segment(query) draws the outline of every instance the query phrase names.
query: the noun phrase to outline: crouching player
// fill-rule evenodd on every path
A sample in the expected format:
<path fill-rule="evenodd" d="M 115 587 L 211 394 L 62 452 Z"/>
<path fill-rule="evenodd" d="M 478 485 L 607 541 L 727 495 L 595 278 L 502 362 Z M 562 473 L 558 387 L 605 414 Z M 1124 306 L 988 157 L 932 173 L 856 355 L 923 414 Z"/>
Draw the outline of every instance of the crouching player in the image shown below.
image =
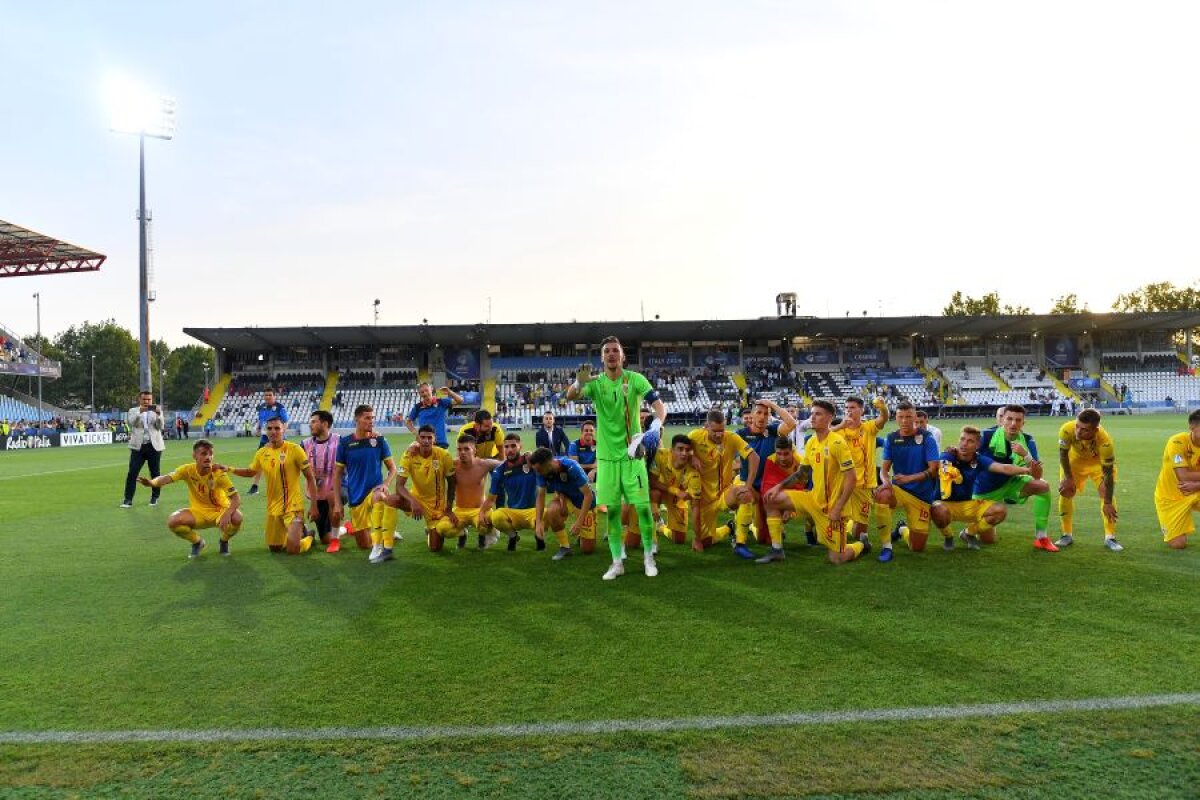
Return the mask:
<path fill-rule="evenodd" d="M 656 522 L 656 530 L 664 536 L 671 537 L 676 544 L 685 543 L 690 519 L 693 531 L 693 550 L 703 551 L 699 536 L 699 516 L 701 501 L 701 481 L 699 473 L 692 466 L 694 450 L 691 439 L 685 434 L 678 434 L 673 437 L 670 451 L 659 448 L 649 474 L 651 507 L 657 517 L 662 503 L 667 507 L 665 524 L 660 517 Z"/>
<path fill-rule="evenodd" d="M 176 511 L 168 518 L 167 527 L 177 536 L 191 543 L 189 558 L 196 558 L 207 544 L 195 531 L 217 527 L 221 532 L 220 555 L 229 555 L 229 541 L 240 529 L 244 517 L 239 510 L 240 501 L 236 490 L 225 471 L 215 470 L 213 464 L 213 446 L 208 440 L 200 439 L 193 446 L 194 463 L 182 465 L 172 473 L 151 479 L 142 476 L 137 479 L 142 485 L 155 489 L 180 480 L 187 484 L 189 497 L 188 508 Z"/>
<path fill-rule="evenodd" d="M 299 445 L 284 440 L 284 422 L 278 417 L 272 417 L 266 423 L 267 444 L 258 449 L 249 467 L 229 470 L 237 476 L 256 478 L 265 474 L 267 486 L 267 511 L 265 535 L 267 546 L 273 552 L 304 553 L 311 547 L 314 537 L 304 531 L 304 493 L 300 477 L 305 479 L 310 505 L 310 518 L 315 521 L 321 516 L 317 504 L 318 493 L 313 472 L 304 450 Z"/>
<path fill-rule="evenodd" d="M 735 432 L 726 430 L 725 416 L 720 410 L 714 409 L 708 412 L 704 426 L 689 433 L 700 468 L 701 485 L 700 526 L 696 532 L 705 548 L 733 533 L 728 525 L 717 526 L 718 512 L 736 509 L 740 504 L 753 502 L 752 488 L 734 482 L 733 462 L 739 458 L 749 461 L 749 471 L 758 472 L 758 455 L 741 436 Z M 754 558 L 754 553 L 744 543 L 734 549 L 743 558 Z"/>
<path fill-rule="evenodd" d="M 836 410 L 828 401 L 816 400 L 811 409 L 812 435 L 808 438 L 799 470 L 784 480 L 769 492 L 771 499 L 767 504 L 767 523 L 771 538 L 771 550 L 757 563 L 769 563 L 783 560 L 783 513 L 808 514 L 815 521 L 819 541 L 828 549 L 831 563 L 840 564 L 853 560 L 868 550 L 869 543 L 858 541 L 847 542 L 846 523 L 843 513 L 856 485 L 855 465 L 850 449 L 841 435 L 829 430 Z M 811 479 L 812 489 L 807 491 L 793 490 L 792 486 L 806 484 Z"/>
<path fill-rule="evenodd" d="M 481 459 L 476 456 L 476 439 L 471 434 L 459 435 L 456 446 L 458 458 L 454 465 L 456 491 L 452 515 L 448 515 L 439 520 L 436 526 L 437 533 L 444 539 L 457 537 L 459 549 L 465 548 L 466 540 L 466 526 L 474 526 L 477 532 L 479 549 L 490 547 L 498 538 L 488 530 L 487 513 L 483 508 L 484 482 L 490 472 L 499 462 L 492 459 Z"/>
<path fill-rule="evenodd" d="M 1100 497 L 1101 513 L 1105 535 L 1104 546 L 1111 551 L 1120 552 L 1125 548 L 1116 540 L 1116 524 L 1118 515 L 1115 503 L 1115 483 L 1116 477 L 1115 450 L 1112 438 L 1102 426 L 1100 413 L 1094 409 L 1084 409 L 1075 420 L 1064 423 L 1059 432 L 1060 469 L 1059 498 L 1059 510 L 1062 535 L 1055 544 L 1061 548 L 1073 544 L 1073 529 L 1075 498 L 1090 480 L 1094 484 Z"/>
<path fill-rule="evenodd" d="M 555 458 L 549 448 L 537 448 L 528 459 L 530 464 L 537 474 L 537 490 L 535 521 L 535 536 L 544 540 L 545 528 L 548 524 L 558 540 L 559 548 L 552 559 L 557 561 L 570 556 L 572 551 L 565 525 L 571 514 L 575 514 L 575 521 L 570 530 L 570 535 L 585 539 L 595 540 L 595 515 L 593 509 L 594 495 L 585 473 L 578 463 L 568 458 Z M 546 499 L 547 491 L 556 497 L 548 505 Z"/>
<path fill-rule="evenodd" d="M 943 549 L 952 550 L 954 546 L 951 525 L 956 522 L 967 525 L 959 535 L 970 550 L 980 550 L 980 541 L 991 544 L 996 541 L 995 527 L 1006 519 L 1007 511 L 1004 503 L 975 498 L 976 487 L 980 485 L 980 476 L 985 473 L 1007 476 L 1030 475 L 1030 468 L 997 462 L 987 454 L 980 452 L 981 432 L 977 427 L 965 426 L 961 430 L 957 447 L 947 448 L 941 455 L 941 470 L 945 477 L 942 487 L 945 515 L 938 514 L 938 527 L 943 536 Z"/>
<path fill-rule="evenodd" d="M 480 518 L 497 531 L 508 536 L 507 551 L 515 551 L 521 530 L 534 530 L 536 519 L 537 474 L 529 464 L 527 455 L 521 452 L 521 436 L 513 431 L 505 436 L 503 446 L 504 460 L 492 469 L 488 496 L 480 510 Z M 594 540 L 580 540 L 585 552 L 592 552 L 588 545 L 594 546 Z M 545 550 L 544 537 L 537 537 L 536 550 Z M 503 496 L 503 507 L 496 507 Z"/>
<path fill-rule="evenodd" d="M 435 445 L 435 431 L 431 425 L 422 425 L 418 430 L 416 446 L 408 449 L 402 458 L 395 493 L 377 492 L 377 499 L 387 505 L 410 513 L 414 519 L 423 520 L 429 551 L 441 552 L 444 542 L 443 534 L 438 530 L 438 523 L 445 517 L 455 528 L 458 523 L 453 512 L 456 483 L 454 458 L 443 448 Z M 412 491 L 407 485 L 412 480 Z"/>
<path fill-rule="evenodd" d="M 1176 434 L 1169 438 L 1162 459 L 1160 471 L 1154 492 L 1155 508 L 1164 540 L 1171 549 L 1186 549 L 1188 537 L 1196 530 L 1192 514 L 1200 511 L 1200 410 L 1195 410 L 1188 417 L 1189 431 Z"/>

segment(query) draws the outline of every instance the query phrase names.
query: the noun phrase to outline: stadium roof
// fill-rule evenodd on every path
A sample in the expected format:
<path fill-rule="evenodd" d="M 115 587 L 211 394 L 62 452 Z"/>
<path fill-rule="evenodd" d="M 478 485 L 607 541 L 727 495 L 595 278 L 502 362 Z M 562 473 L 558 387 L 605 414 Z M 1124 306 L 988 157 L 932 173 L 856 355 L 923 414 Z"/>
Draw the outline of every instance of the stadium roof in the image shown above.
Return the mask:
<path fill-rule="evenodd" d="M 107 258 L 103 255 L 50 237 L 5 221 L 0 220 L 0 277 L 96 271 Z"/>
<path fill-rule="evenodd" d="M 1107 331 L 1170 331 L 1200 327 L 1200 309 L 1174 312 L 1053 315 L 1009 315 L 973 317 L 924 317 L 764 318 L 748 320 L 648 321 L 507 324 L 313 327 L 259 328 L 185 328 L 183 332 L 214 348 L 238 351 L 257 351 L 288 347 L 335 347 L 407 345 L 426 346 L 461 346 L 596 343 L 611 334 L 629 342 L 757 341 L 798 337 L 844 339 L 871 337 L 923 336 L 927 337 L 1012 335 L 1016 334 L 1069 335 Z"/>

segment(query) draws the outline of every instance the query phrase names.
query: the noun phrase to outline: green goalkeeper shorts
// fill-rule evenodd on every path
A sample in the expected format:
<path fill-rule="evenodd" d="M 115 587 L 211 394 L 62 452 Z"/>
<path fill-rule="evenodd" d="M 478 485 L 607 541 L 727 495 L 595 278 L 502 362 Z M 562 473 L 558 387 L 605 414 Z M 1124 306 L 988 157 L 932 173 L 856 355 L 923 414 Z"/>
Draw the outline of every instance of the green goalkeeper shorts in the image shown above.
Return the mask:
<path fill-rule="evenodd" d="M 649 503 L 649 481 L 645 460 L 623 458 L 619 460 L 598 460 L 596 474 L 596 501 L 598 505 L 608 506 L 610 510 L 619 510 L 622 502 L 634 505 Z"/>
<path fill-rule="evenodd" d="M 1029 497 L 1020 495 L 1024 486 L 1033 480 L 1032 476 L 1026 475 L 1018 475 L 1010 478 L 1000 488 L 984 494 L 975 494 L 973 499 L 1020 505 L 1024 504 Z"/>

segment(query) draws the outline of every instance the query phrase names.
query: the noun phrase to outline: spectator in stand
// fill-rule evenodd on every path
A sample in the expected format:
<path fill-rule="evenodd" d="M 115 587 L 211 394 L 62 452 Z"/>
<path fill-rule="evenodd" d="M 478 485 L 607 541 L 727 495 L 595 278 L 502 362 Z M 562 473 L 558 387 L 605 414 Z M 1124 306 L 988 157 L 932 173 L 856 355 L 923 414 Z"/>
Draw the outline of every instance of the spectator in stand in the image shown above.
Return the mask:
<path fill-rule="evenodd" d="M 131 508 L 138 476 L 143 466 L 148 464 L 151 478 L 159 478 L 161 455 L 165 448 L 163 438 L 164 422 L 161 410 L 154 404 L 152 394 L 148 391 L 139 393 L 139 406 L 129 409 L 126 418 L 131 432 L 129 442 L 130 453 L 129 466 L 127 473 L 122 508 Z M 159 487 L 153 487 L 151 495 L 150 506 L 157 506 L 160 491 Z"/>
<path fill-rule="evenodd" d="M 543 424 L 536 434 L 536 446 L 540 448 L 544 447 L 552 451 L 555 457 L 568 455 L 570 442 L 564 430 L 555 425 L 555 415 L 547 410 L 543 416 Z"/>

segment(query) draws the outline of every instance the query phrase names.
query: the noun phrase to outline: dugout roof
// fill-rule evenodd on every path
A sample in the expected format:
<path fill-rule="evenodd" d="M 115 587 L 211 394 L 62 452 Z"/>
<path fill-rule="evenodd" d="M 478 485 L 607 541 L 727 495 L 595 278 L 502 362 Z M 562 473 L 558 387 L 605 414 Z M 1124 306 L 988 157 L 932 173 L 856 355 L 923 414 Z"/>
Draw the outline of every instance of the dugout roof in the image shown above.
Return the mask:
<path fill-rule="evenodd" d="M 106 261 L 106 256 L 69 243 L 64 242 L 8 222 L 0 220 L 0 277 L 96 271 Z"/>
<path fill-rule="evenodd" d="M 450 346 L 598 343 L 604 336 L 615 335 L 628 342 L 758 341 L 796 337 L 826 338 L 980 336 L 1027 334 L 1052 335 L 1078 335 L 1091 332 L 1118 331 L 1130 332 L 1171 331 L 1200 327 L 1200 309 L 1174 312 L 962 317 L 931 316 L 921 317 L 768 318 L 737 320 L 649 321 L 450 325 L 294 327 L 274 328 L 185 328 L 183 332 L 214 348 L 235 351 L 258 351 L 289 347 L 338 347 L 399 345 Z"/>

